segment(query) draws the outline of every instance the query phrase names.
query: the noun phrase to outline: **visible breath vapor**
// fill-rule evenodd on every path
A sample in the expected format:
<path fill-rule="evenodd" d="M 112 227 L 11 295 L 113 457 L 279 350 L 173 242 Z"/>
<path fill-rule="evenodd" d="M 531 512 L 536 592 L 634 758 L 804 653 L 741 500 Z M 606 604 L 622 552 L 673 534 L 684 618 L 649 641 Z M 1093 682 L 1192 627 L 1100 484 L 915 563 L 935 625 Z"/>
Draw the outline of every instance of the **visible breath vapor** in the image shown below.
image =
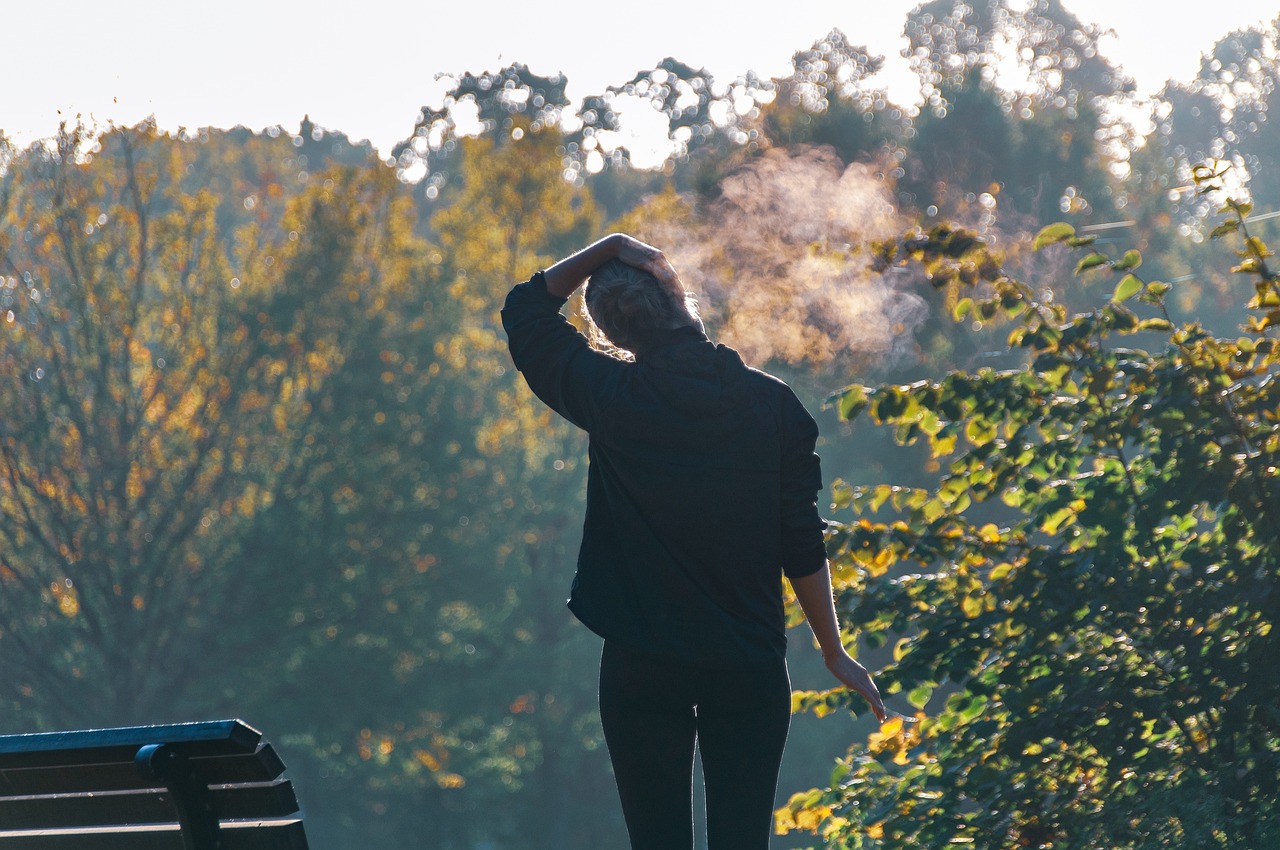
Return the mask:
<path fill-rule="evenodd" d="M 666 252 L 688 286 L 703 303 L 703 313 L 716 328 L 718 339 L 738 349 L 750 363 L 771 361 L 825 363 L 844 356 L 893 362 L 915 355 L 914 332 L 929 312 L 923 299 L 906 289 L 906 276 L 878 274 L 869 269 L 866 243 L 898 234 L 903 224 L 885 184 L 867 164 L 845 165 L 830 148 L 812 148 L 795 153 L 771 150 L 726 177 L 695 228 L 650 230 L 647 235 Z"/>

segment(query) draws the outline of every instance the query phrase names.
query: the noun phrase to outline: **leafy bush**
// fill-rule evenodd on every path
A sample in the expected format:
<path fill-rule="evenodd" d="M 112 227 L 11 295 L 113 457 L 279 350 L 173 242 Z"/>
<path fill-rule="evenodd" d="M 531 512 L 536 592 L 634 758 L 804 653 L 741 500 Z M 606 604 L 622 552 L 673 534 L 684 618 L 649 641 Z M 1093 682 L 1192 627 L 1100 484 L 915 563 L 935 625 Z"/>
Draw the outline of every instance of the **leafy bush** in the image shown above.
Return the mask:
<path fill-rule="evenodd" d="M 907 443 L 925 440 L 944 470 L 936 488 L 842 487 L 836 503 L 854 516 L 835 527 L 829 545 L 844 623 L 873 642 L 901 635 L 879 680 L 920 709 L 917 724 L 891 720 L 837 765 L 828 788 L 798 794 L 777 814 L 779 832 L 808 827 L 837 848 L 1040 847 L 1069 848 L 1280 847 L 1280 704 L 1275 623 L 1280 614 L 1280 347 L 1269 334 L 1280 321 L 1280 276 L 1269 266 L 1270 250 L 1249 232 L 1249 204 L 1227 199 L 1215 235 L 1241 239 L 1237 272 L 1252 283 L 1243 337 L 1217 339 L 1193 321 L 1175 321 L 1164 304 L 1170 285 L 1141 278 L 1138 252 L 1106 257 L 1065 223 L 1044 228 L 1035 242 L 1039 250 L 1082 250 L 1076 275 L 1112 273 L 1117 279 L 1111 301 L 1078 316 L 1036 300 L 1036 288 L 1009 278 L 987 246 L 965 233 L 941 227 L 881 247 L 882 264 L 920 263 L 937 286 L 959 281 L 969 295 L 956 306 L 957 318 L 1010 318 L 1009 350 L 1026 352 L 1026 368 L 959 373 L 906 386 L 848 387 L 831 398 L 845 418 L 865 411 Z M 825 710 L 852 703 L 845 692 L 798 694 L 797 703 Z M 1201 165 L 1195 181 L 1205 196 L 1220 194 L 1222 173 Z M 868 515 L 891 510 L 898 516 L 877 520 Z"/>

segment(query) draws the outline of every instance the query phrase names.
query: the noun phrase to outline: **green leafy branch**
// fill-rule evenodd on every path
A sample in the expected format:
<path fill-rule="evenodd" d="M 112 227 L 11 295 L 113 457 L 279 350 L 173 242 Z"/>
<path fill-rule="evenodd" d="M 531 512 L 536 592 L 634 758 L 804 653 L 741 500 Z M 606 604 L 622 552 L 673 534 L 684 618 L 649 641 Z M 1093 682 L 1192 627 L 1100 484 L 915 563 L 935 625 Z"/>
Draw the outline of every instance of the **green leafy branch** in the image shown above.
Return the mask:
<path fill-rule="evenodd" d="M 1027 368 L 950 374 L 941 380 L 875 387 L 852 385 L 829 398 L 843 418 L 868 414 L 906 443 L 924 441 L 946 469 L 935 488 L 838 486 L 834 501 L 854 519 L 834 524 L 828 543 L 843 621 L 873 649 L 893 640 L 892 661 L 877 674 L 886 693 L 904 692 L 921 714 L 911 729 L 882 729 L 840 764 L 829 788 L 797 796 L 779 815 L 779 826 L 818 830 L 830 846 L 931 847 L 956 842 L 992 847 L 1101 842 L 1120 847 L 1158 847 L 1205 833 L 1199 819 L 1212 810 L 1215 833 L 1256 847 L 1265 827 L 1248 816 L 1257 799 L 1273 794 L 1280 736 L 1271 706 L 1280 694 L 1275 678 L 1246 674 L 1277 649 L 1270 624 L 1280 618 L 1280 546 L 1274 522 L 1280 433 L 1277 348 L 1262 326 L 1238 341 L 1216 339 L 1196 323 L 1174 324 L 1164 303 L 1169 285 L 1140 278 L 1141 254 L 1131 250 L 1114 259 L 1095 250 L 1091 239 L 1063 222 L 1041 230 L 1035 247 L 1063 246 L 1088 252 L 1074 265 L 1077 276 L 1107 270 L 1120 276 L 1109 300 L 1094 310 L 1070 317 L 1003 272 L 999 257 L 966 231 L 940 227 L 877 248 L 880 264 L 919 263 L 934 286 L 962 290 L 954 318 L 1010 319 L 1009 349 L 1026 351 Z M 1108 344 L 1113 334 L 1159 333 L 1165 344 L 1154 352 Z M 845 705 L 837 692 L 797 695 L 797 709 L 825 713 Z M 1244 270 L 1272 285 L 1265 246 L 1255 241 L 1243 249 L 1260 262 Z M 890 509 L 898 518 L 874 522 L 869 515 Z M 1191 809 L 1180 803 L 1194 792 L 1203 803 Z M 1247 208 L 1227 208 L 1242 224 Z"/>

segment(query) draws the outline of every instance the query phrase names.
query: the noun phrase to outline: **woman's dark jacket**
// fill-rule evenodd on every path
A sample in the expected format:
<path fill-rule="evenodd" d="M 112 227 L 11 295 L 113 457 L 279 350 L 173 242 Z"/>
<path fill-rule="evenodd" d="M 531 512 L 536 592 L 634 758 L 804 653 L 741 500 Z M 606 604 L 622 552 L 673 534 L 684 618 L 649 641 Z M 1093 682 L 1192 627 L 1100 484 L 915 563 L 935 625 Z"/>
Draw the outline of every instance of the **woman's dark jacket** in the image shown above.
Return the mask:
<path fill-rule="evenodd" d="M 669 331 L 630 363 L 592 349 L 585 338 L 560 314 L 564 301 L 548 293 L 541 271 L 509 293 L 501 315 L 514 363 L 539 399 L 589 434 L 589 465 L 584 533 L 569 605 L 579 620 L 600 636 L 634 649 L 723 666 L 755 666 L 784 656 L 786 646 L 780 576 L 807 576 L 825 565 L 824 525 L 815 505 L 821 483 L 816 424 L 785 382 L 745 366 L 735 350 L 713 344 L 695 327 Z"/>

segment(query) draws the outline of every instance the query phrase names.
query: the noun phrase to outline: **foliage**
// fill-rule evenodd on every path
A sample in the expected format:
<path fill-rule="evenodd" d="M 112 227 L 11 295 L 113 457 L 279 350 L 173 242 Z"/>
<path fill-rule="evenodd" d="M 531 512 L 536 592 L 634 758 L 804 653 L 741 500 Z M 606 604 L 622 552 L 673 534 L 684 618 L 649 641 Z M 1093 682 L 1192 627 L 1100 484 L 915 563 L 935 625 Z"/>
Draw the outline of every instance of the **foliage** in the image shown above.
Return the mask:
<path fill-rule="evenodd" d="M 408 828 L 440 847 L 468 847 L 485 840 L 519 841 L 530 847 L 611 843 L 615 821 L 587 816 L 611 792 L 588 671 L 598 650 L 563 605 L 583 487 L 582 440 L 532 399 L 512 369 L 496 311 L 512 282 L 584 242 L 600 226 L 590 198 L 563 178 L 556 150 L 564 138 L 553 129 L 531 130 L 497 145 L 490 137 L 458 140 L 458 181 L 429 221 L 436 240 L 411 252 L 421 262 L 414 285 L 390 297 L 378 313 L 380 327 L 354 349 L 312 427 L 324 458 L 275 522 L 291 557 L 339 572 L 341 582 L 305 581 L 297 606 L 300 625 L 326 650 L 301 654 L 289 667 L 289 678 L 302 690 L 322 688 L 345 695 L 291 723 L 317 772 L 341 779 L 321 784 L 328 831 L 348 843 L 363 835 L 393 847 Z M 329 683 L 334 669 L 349 671 L 339 686 Z"/>
<path fill-rule="evenodd" d="M 1274 210 L 1280 191 L 1272 155 L 1276 147 L 1274 123 L 1268 120 L 1275 106 L 1278 81 L 1274 60 L 1278 32 L 1275 25 L 1234 32 L 1223 37 L 1203 56 L 1199 72 L 1189 81 L 1169 81 L 1153 105 L 1153 130 L 1127 155 L 1125 179 L 1117 187 L 1124 218 L 1133 222 L 1132 243 L 1141 250 L 1158 277 L 1179 283 L 1174 301 L 1182 311 L 1192 313 L 1217 333 L 1227 333 L 1237 321 L 1232 311 L 1237 302 L 1230 252 L 1221 244 L 1202 246 L 1211 229 L 1211 200 L 1194 191 L 1193 164 L 1209 160 L 1232 164 L 1228 178 L 1232 192 L 1257 204 L 1259 214 L 1250 221 L 1253 234 L 1270 241 L 1276 237 L 1276 221 L 1266 213 Z"/>
<path fill-rule="evenodd" d="M 910 46 L 904 51 L 920 78 L 928 108 L 936 110 L 949 104 L 944 90 L 958 86 L 976 70 L 990 83 L 995 81 L 1005 53 L 1011 53 L 1016 73 L 1025 74 L 1026 80 L 1003 80 L 1005 95 L 1017 99 L 1019 87 L 1027 90 L 1029 97 L 1017 104 L 1022 107 L 1061 98 L 1063 107 L 1132 89 L 1133 85 L 1114 64 L 1100 54 L 1098 44 L 1103 32 L 1097 25 L 1083 23 L 1058 0 L 1040 0 L 1018 5 L 1004 0 L 979 0 L 971 3 L 960 0 L 930 0 L 917 6 L 907 17 L 905 32 Z"/>
<path fill-rule="evenodd" d="M 304 414 L 312 394 L 332 369 L 325 340 L 308 336 L 293 314 L 278 309 L 289 288 L 281 273 L 303 250 L 297 234 L 278 243 L 251 224 L 229 233 L 218 222 L 219 198 L 209 191 L 183 193 L 171 176 L 182 169 L 182 153 L 146 127 L 108 132 L 89 155 L 83 131 L 66 129 L 49 149 L 32 149 L 8 171 L 0 192 L 0 271 L 7 314 L 0 350 L 8 375 L 0 400 L 5 412 L 0 451 L 0 529 L 5 549 L 0 571 L 5 702 L 45 724 L 70 725 L 132 720 L 168 701 L 180 701 L 201 679 L 211 636 L 223 632 L 223 615 L 253 596 L 245 576 L 234 571 L 244 531 L 270 503 L 297 452 L 287 425 Z"/>
<path fill-rule="evenodd" d="M 932 0 L 915 8 L 907 18 L 908 56 L 921 81 L 924 103 L 903 144 L 903 199 L 917 208 L 977 227 L 983 208 L 998 202 L 1006 229 L 1026 229 L 1068 212 L 1108 216 L 1111 210 L 1106 162 L 1125 142 L 1125 126 L 1110 114 L 1110 107 L 1127 96 L 1133 85 L 1099 50 L 1100 29 L 1079 20 L 1055 0 L 1013 4 L 1000 0 L 965 3 L 954 0 Z"/>
<path fill-rule="evenodd" d="M 1249 204 L 1227 199 L 1215 236 L 1239 236 L 1237 275 L 1253 282 L 1244 337 L 1218 340 L 1194 322 L 1173 322 L 1165 304 L 1170 285 L 1139 277 L 1140 254 L 1106 257 L 1065 223 L 1044 227 L 1036 241 L 1046 251 L 1061 243 L 1080 249 L 1077 276 L 1110 272 L 1116 281 L 1110 302 L 1075 317 L 1037 300 L 1036 290 L 1007 276 L 981 241 L 943 227 L 883 247 L 885 262 L 920 262 L 938 283 L 960 279 L 973 294 L 957 305 L 956 317 L 1008 315 L 1010 347 L 1031 358 L 1024 369 L 959 373 L 906 386 L 850 387 L 831 398 L 845 417 L 865 410 L 905 443 L 923 441 L 948 466 L 935 489 L 908 489 L 884 485 L 841 489 L 837 503 L 858 515 L 892 507 L 901 517 L 884 522 L 861 516 L 838 524 L 830 542 L 845 625 L 874 643 L 894 638 L 893 659 L 879 674 L 886 691 L 903 694 L 919 712 L 917 725 L 891 720 L 838 764 L 828 787 L 796 796 L 779 814 L 780 828 L 813 828 L 833 847 L 936 847 L 955 842 L 980 847 L 1270 847 L 1280 838 L 1276 793 L 1280 754 L 1275 622 L 1280 614 L 1280 491 L 1279 346 L 1270 334 L 1280 317 L 1280 286 L 1267 249 L 1249 230 Z M 1223 172 L 1201 167 L 1195 180 L 1206 197 L 1220 191 Z M 848 705 L 847 693 L 798 695 L 801 705 Z M 1151 341 L 1151 352 L 1120 343 L 1121 336 Z"/>
<path fill-rule="evenodd" d="M 566 796 L 585 774 L 602 794 L 610 792 L 594 716 L 594 691 L 578 679 L 593 650 L 562 605 L 570 535 L 581 509 L 581 445 L 513 383 L 496 309 L 513 278 L 580 244 L 600 228 L 590 199 L 564 181 L 554 152 L 561 135 L 549 130 L 496 150 L 489 139 L 461 139 L 460 193 L 433 218 L 439 245 L 416 238 L 411 197 L 381 163 L 329 170 L 302 159 L 292 139 L 203 132 L 189 139 L 166 137 L 145 126 L 91 138 L 80 130 L 10 158 L 4 185 L 4 357 L 16 379 L 4 391 L 3 631 L 6 701 L 19 728 L 55 728 L 193 718 L 226 710 L 273 726 L 316 812 L 313 829 L 335 837 L 349 828 L 392 844 L 410 821 L 442 847 L 461 846 L 541 820 L 537 812 L 600 808 L 590 795 Z M 552 819 L 538 841 L 604 843 L 615 823 L 584 817 Z M 538 789 L 505 818 L 474 818 L 524 788 Z M 187 191 L 193 159 L 219 190 Z M 310 144 L 333 144 L 335 135 L 312 128 Z"/>
<path fill-rule="evenodd" d="M 1268 28 L 1258 27 L 1232 32 L 1218 41 L 1203 57 L 1196 78 L 1186 83 L 1170 81 L 1166 86 L 1156 110 L 1156 130 L 1151 139 L 1164 154 L 1177 154 L 1180 175 L 1188 184 L 1192 179 L 1191 164 L 1212 158 L 1233 160 L 1239 172 L 1247 172 L 1252 195 L 1259 200 L 1276 198 L 1280 191 L 1280 182 L 1271 155 L 1276 145 L 1276 125 L 1268 119 L 1280 96 L 1280 80 L 1274 58 L 1278 47 L 1278 30 L 1274 24 Z M 1200 197 L 1188 192 L 1188 201 L 1201 202 Z M 1203 202 L 1194 205 L 1204 211 Z"/>
<path fill-rule="evenodd" d="M 509 138 L 520 118 L 518 135 L 529 129 L 536 131 L 545 126 L 558 127 L 569 104 L 565 91 L 568 81 L 559 73 L 546 78 L 532 72 L 518 61 L 495 72 L 464 73 L 456 79 L 440 108 L 425 106 L 419 112 L 412 135 L 393 149 L 392 154 L 402 174 L 411 176 L 423 186 L 421 199 L 433 203 L 447 184 L 460 176 L 460 140 L 468 134 L 467 123 L 478 123 L 481 133 L 500 145 Z"/>
<path fill-rule="evenodd" d="M 1100 113 L 1088 100 L 1079 104 L 1059 105 L 1053 100 L 1038 104 L 1012 102 L 976 69 L 954 82 L 939 84 L 947 106 L 922 113 L 914 123 L 912 139 L 903 152 L 901 190 L 903 199 L 919 206 L 929 206 L 944 219 L 958 219 L 979 228 L 990 228 L 998 205 L 1004 229 L 1019 230 L 1069 212 L 1093 219 L 1112 216 L 1110 183 L 1096 135 L 1103 131 Z"/>
<path fill-rule="evenodd" d="M 883 67 L 883 57 L 872 55 L 866 47 L 850 44 L 846 35 L 839 30 L 834 30 L 807 50 L 793 54 L 791 75 L 773 81 L 773 99 L 760 109 L 760 133 L 771 142 L 787 147 L 803 144 L 830 145 L 847 162 L 880 158 L 900 139 L 905 128 L 905 111 L 891 105 L 885 92 L 869 85 L 867 80 Z"/>
<path fill-rule="evenodd" d="M 835 537 L 846 619 L 898 655 L 885 680 L 938 718 L 879 732 L 856 758 L 791 813 L 849 846 L 922 823 L 931 806 L 950 813 L 919 833 L 994 823 L 997 808 L 1024 840 L 1085 825 L 1135 847 L 1165 829 L 1172 842 L 1210 846 L 1246 791 L 1266 805 L 1271 714 L 1240 721 L 1273 685 L 1255 661 L 1269 651 L 1268 560 L 1239 568 L 1268 532 L 1257 505 L 1275 497 L 1269 410 L 1272 363 L 1273 284 L 1256 291 L 1255 326 L 1235 343 L 1160 322 L 1180 313 L 1221 334 L 1243 272 L 1270 282 L 1266 111 L 1274 97 L 1275 28 L 1231 34 L 1215 47 L 1195 81 L 1166 89 L 1147 140 L 1122 135 L 1108 110 L 1128 84 L 1098 52 L 1098 34 L 1054 2 L 937 2 L 912 11 L 907 28 L 927 105 L 919 115 L 875 87 L 879 57 L 834 30 L 795 55 L 786 74 L 723 81 L 671 57 L 573 105 L 561 75 L 542 77 L 520 64 L 459 76 L 441 109 L 424 109 L 390 169 L 370 147 L 304 119 L 298 132 L 200 129 L 166 137 L 149 124 L 90 137 L 76 131 L 21 152 L 0 141 L 0 350 L 11 379 L 0 391 L 0 700 L 13 731 L 240 714 L 274 732 L 301 790 L 315 844 L 400 846 L 409 833 L 434 846 L 612 846 L 622 834 L 594 708 L 595 641 L 563 609 L 581 512 L 586 441 L 532 402 L 508 363 L 496 311 L 508 286 L 612 227 L 649 235 L 702 292 L 709 329 L 816 400 L 851 363 L 867 369 L 866 382 L 1033 356 L 1043 367 L 841 395 L 845 414 L 864 403 L 916 448 L 885 451 L 892 432 L 823 421 L 823 467 L 851 479 L 921 484 L 950 468 L 942 488 L 837 490 L 842 507 L 896 507 L 914 526 L 848 521 Z M 1264 216 L 1240 206 L 1208 246 L 1208 195 L 1195 195 L 1189 158 L 1199 150 L 1232 162 Z M 635 169 L 618 133 L 620 112 L 650 108 L 667 124 L 671 156 L 661 169 Z M 782 787 L 816 784 L 814 764 L 845 746 L 847 728 L 825 719 L 790 747 Z M 950 218 L 976 229 L 921 233 L 867 267 L 867 244 L 915 221 Z M 1079 729 L 1085 715 L 1109 721 L 1067 745 L 1056 714 L 985 728 L 1038 699 Z M 1012 235 L 1068 214 L 1031 261 Z M 1137 329 L 1146 346 L 1170 343 L 1152 355 L 1114 347 L 1115 335 Z M 846 704 L 839 691 L 797 697 L 817 714 Z M 884 824 L 848 806 L 853 790 L 894 816 Z M 1053 305 L 1088 305 L 1100 291 L 1115 300 L 1078 319 Z M 1017 335 L 1009 352 L 988 351 L 1011 319 Z M 1005 655 L 1040 664 L 990 673 Z M 1245 765 L 1237 777 L 1214 770 L 1212 759 Z M 1034 767 L 1022 787 L 999 778 Z M 1246 257 L 1226 253 L 1247 229 Z M 1114 250 L 1118 231 L 1142 253 Z"/>

